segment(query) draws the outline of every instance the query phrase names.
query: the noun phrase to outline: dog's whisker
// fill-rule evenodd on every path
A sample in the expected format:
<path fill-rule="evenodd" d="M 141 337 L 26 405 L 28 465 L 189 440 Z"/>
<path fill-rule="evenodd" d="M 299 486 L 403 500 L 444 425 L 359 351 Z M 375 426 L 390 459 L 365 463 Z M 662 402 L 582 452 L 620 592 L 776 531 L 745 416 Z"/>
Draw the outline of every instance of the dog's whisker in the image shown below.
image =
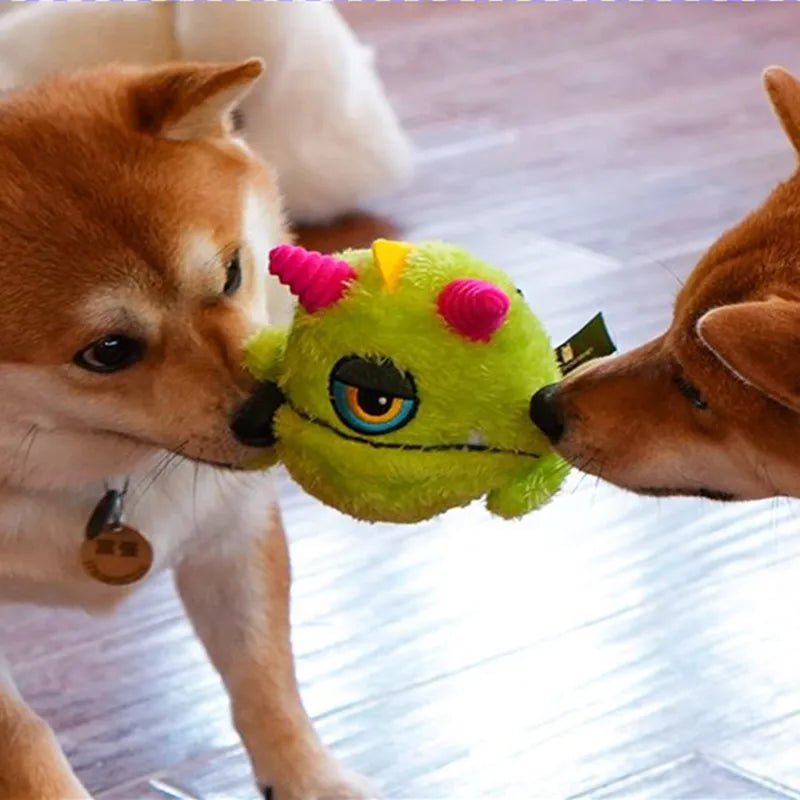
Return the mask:
<path fill-rule="evenodd" d="M 158 467 L 149 473 L 150 477 L 142 480 L 137 488 L 136 495 L 136 499 L 132 505 L 132 509 L 135 509 L 144 497 L 163 474 L 173 460 L 176 456 L 172 452 L 165 457 L 160 459 Z"/>
<path fill-rule="evenodd" d="M 214 478 L 215 476 L 215 481 L 220 492 L 223 492 L 225 488 L 223 482 L 223 473 L 219 470 L 213 470 Z"/>
<path fill-rule="evenodd" d="M 25 432 L 11 455 L 7 465 L 6 472 L 2 479 L 0 484 L 5 485 L 10 485 L 15 481 L 15 476 L 18 471 L 22 473 L 21 478 L 24 481 L 26 474 L 27 465 L 35 438 L 39 432 L 38 425 L 32 424 Z M 18 463 L 22 455 L 21 463 Z"/>
<path fill-rule="evenodd" d="M 163 478 L 167 478 L 170 473 L 173 472 L 187 460 L 186 458 L 178 454 L 173 454 L 173 457 L 168 460 L 142 493 L 139 499 L 141 500 L 145 493 L 151 489 Z"/>
<path fill-rule="evenodd" d="M 590 499 L 590 508 L 593 508 L 596 501 L 597 495 L 598 490 L 600 486 L 602 478 L 599 472 L 595 475 L 595 479 L 592 488 Z"/>
<path fill-rule="evenodd" d="M 198 530 L 197 511 L 197 487 L 198 475 L 200 467 L 200 462 L 194 462 L 193 477 L 192 494 L 193 523 L 196 532 Z"/>
<path fill-rule="evenodd" d="M 570 493 L 574 495 L 578 491 L 589 474 L 588 469 L 596 459 L 596 454 L 593 454 L 582 461 L 582 463 L 574 465 L 581 474 L 577 482 Z"/>
<path fill-rule="evenodd" d="M 590 508 L 593 508 L 596 500 L 598 490 L 603 479 L 602 474 L 605 462 L 595 459 L 596 468 L 594 472 L 595 481 L 594 480 L 590 497 Z"/>
<path fill-rule="evenodd" d="M 34 425 L 32 428 L 32 432 L 28 440 L 28 444 L 24 456 L 21 472 L 22 473 L 21 478 L 24 481 L 27 475 L 28 464 L 35 441 L 40 431 L 38 426 Z"/>
<path fill-rule="evenodd" d="M 161 468 L 164 463 L 172 456 L 171 452 L 165 452 L 160 455 L 153 466 L 148 470 L 144 474 L 138 482 L 132 493 L 138 495 L 145 493 L 142 489 Z"/>
<path fill-rule="evenodd" d="M 173 450 L 168 452 L 163 456 L 159 460 L 153 469 L 140 481 L 136 491 L 137 497 L 133 505 L 133 509 L 140 503 L 143 498 L 161 477 L 163 477 L 170 467 L 175 468 L 188 459 L 180 451 L 186 443 L 185 441 Z"/>
<path fill-rule="evenodd" d="M 24 481 L 26 476 L 27 466 L 35 439 L 39 431 L 39 427 L 33 423 L 23 436 L 14 454 L 10 471 L 9 478 L 17 471 L 15 464 L 20 454 L 24 451 L 19 471 L 20 473 L 20 481 Z"/>
<path fill-rule="evenodd" d="M 684 286 L 684 281 L 671 269 L 663 262 L 659 259 L 651 258 L 650 262 L 659 266 L 666 272 L 673 277 L 678 284 L 682 287 Z"/>
<path fill-rule="evenodd" d="M 583 469 L 579 467 L 579 475 L 578 479 L 572 488 L 571 493 L 573 495 L 579 491 L 581 487 L 587 476 L 587 473 L 583 471 Z"/>
<path fill-rule="evenodd" d="M 158 456 L 158 458 L 153 466 L 144 473 L 136 486 L 136 492 L 138 493 L 139 489 L 160 469 L 162 464 L 172 455 L 171 451 L 165 451 Z"/>

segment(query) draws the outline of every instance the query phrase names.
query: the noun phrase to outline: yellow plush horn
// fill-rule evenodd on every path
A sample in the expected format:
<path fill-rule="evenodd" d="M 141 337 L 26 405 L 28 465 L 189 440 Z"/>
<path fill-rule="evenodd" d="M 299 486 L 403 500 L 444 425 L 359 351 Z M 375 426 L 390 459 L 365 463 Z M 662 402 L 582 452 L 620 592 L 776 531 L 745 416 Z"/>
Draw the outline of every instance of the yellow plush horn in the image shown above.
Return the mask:
<path fill-rule="evenodd" d="M 406 257 L 413 248 L 413 245 L 405 242 L 379 239 L 372 244 L 372 253 L 380 271 L 386 286 L 390 291 L 394 290 L 406 265 Z"/>

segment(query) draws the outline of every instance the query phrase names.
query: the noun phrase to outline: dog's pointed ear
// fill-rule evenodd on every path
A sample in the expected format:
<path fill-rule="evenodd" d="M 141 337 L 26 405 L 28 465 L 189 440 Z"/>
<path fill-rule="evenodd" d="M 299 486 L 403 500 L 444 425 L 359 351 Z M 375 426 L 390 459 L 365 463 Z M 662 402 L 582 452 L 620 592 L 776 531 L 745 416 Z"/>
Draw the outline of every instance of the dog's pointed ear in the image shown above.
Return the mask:
<path fill-rule="evenodd" d="M 707 312 L 698 320 L 696 329 L 702 343 L 730 370 L 742 380 L 776 401 L 793 410 L 800 411 L 800 303 L 775 297 L 766 300 L 722 306 Z"/>
<path fill-rule="evenodd" d="M 778 66 L 771 66 L 762 72 L 762 80 L 774 110 L 780 121 L 783 128 L 796 152 L 800 155 L 800 81 L 786 70 Z"/>
<path fill-rule="evenodd" d="M 135 126 L 142 130 L 174 140 L 187 140 L 223 136 L 232 129 L 232 112 L 263 71 L 264 65 L 260 59 L 254 58 L 238 63 L 180 63 L 149 70 L 135 78 L 129 89 Z"/>

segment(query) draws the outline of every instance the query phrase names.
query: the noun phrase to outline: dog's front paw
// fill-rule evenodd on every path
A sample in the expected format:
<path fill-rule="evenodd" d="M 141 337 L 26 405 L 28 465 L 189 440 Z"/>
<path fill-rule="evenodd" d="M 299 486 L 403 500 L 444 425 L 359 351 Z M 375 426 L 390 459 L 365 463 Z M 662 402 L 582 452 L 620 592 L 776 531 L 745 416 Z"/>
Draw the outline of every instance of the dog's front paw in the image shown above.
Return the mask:
<path fill-rule="evenodd" d="M 275 785 L 264 788 L 263 793 L 265 800 L 377 800 L 378 794 L 368 781 L 360 775 L 344 771 L 336 764 L 332 764 L 315 774 L 298 778 L 289 785 Z"/>

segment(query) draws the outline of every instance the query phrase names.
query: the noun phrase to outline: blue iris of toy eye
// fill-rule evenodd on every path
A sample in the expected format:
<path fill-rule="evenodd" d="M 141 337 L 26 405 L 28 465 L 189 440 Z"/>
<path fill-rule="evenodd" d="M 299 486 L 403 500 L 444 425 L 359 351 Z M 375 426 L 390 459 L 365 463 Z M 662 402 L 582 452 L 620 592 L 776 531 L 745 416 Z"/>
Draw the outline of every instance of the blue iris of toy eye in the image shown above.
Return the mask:
<path fill-rule="evenodd" d="M 376 390 L 353 386 L 335 380 L 332 387 L 334 408 L 342 421 L 350 428 L 364 434 L 381 434 L 390 432 L 404 426 L 413 415 L 416 409 L 416 400 L 397 397 Z"/>
<path fill-rule="evenodd" d="M 369 435 L 385 434 L 405 426 L 413 419 L 419 405 L 413 380 L 410 375 L 400 370 L 389 360 L 366 359 L 352 356 L 339 362 L 333 370 L 330 379 L 330 397 L 332 405 L 340 420 L 349 428 L 359 433 Z"/>

